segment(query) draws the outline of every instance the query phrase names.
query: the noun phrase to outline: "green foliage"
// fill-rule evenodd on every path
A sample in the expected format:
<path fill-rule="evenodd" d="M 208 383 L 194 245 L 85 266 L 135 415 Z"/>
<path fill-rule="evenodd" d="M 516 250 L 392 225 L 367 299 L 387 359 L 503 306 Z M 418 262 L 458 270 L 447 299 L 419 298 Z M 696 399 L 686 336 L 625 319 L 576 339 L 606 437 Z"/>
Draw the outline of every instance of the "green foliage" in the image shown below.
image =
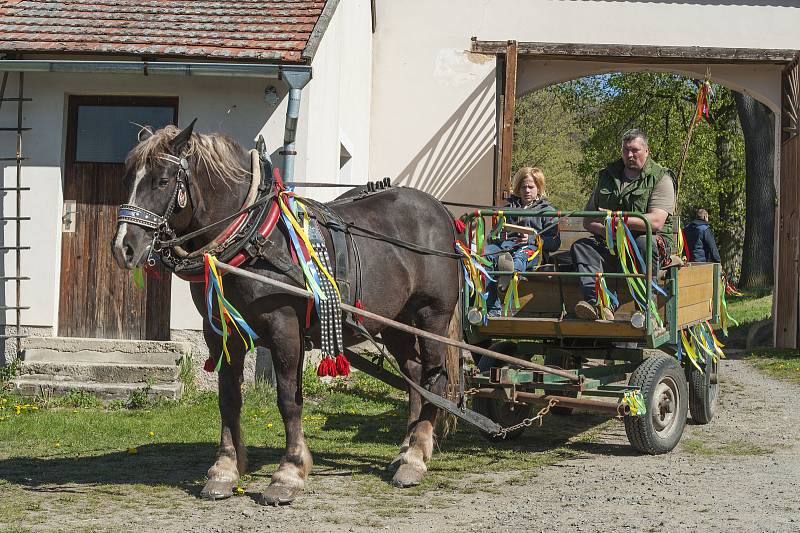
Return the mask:
<path fill-rule="evenodd" d="M 154 402 L 150 397 L 152 386 L 149 382 L 146 385 L 141 388 L 131 391 L 126 406 L 130 409 L 144 409 L 151 406 Z"/>
<path fill-rule="evenodd" d="M 580 150 L 581 156 L 574 168 L 583 190 L 592 189 L 598 171 L 620 156 L 620 139 L 623 133 L 632 128 L 639 128 L 648 135 L 652 158 L 673 170 L 677 177 L 688 132 L 695 109 L 698 81 L 667 73 L 638 72 L 634 73 L 616 73 L 582 78 L 553 87 L 563 106 L 574 111 L 575 124 L 581 124 Z M 732 93 L 725 87 L 713 85 L 715 94 L 711 106 L 711 120 L 698 123 L 693 132 L 680 183 L 679 210 L 683 215 L 683 224 L 690 222 L 697 208 L 708 210 L 726 269 L 736 279 L 744 224 L 744 189 L 745 185 L 744 142 Z"/>
<path fill-rule="evenodd" d="M 97 396 L 87 391 L 77 390 L 70 390 L 65 395 L 49 399 L 46 404 L 47 407 L 82 408 L 101 408 L 104 404 Z"/>
<path fill-rule="evenodd" d="M 551 87 L 524 95 L 517 100 L 515 110 L 514 141 L 512 160 L 513 172 L 524 166 L 532 166 L 541 168 L 545 174 L 548 199 L 559 209 L 565 210 L 582 209 L 585 205 L 589 190 L 579 181 L 575 168 L 580 160 L 580 142 L 582 138 L 577 113 L 568 105 L 563 92 L 556 87 Z"/>
<path fill-rule="evenodd" d="M 21 360 L 18 358 L 13 360 L 10 364 L 4 366 L 0 366 L 0 386 L 1 386 L 14 379 L 18 375 L 21 365 Z"/>

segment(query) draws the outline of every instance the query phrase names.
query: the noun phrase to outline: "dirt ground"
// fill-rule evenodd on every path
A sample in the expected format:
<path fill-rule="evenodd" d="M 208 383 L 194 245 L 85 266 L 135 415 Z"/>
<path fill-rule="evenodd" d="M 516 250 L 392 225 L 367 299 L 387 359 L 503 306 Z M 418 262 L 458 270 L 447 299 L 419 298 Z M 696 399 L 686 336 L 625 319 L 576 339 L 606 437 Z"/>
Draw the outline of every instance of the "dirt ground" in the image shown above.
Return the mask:
<path fill-rule="evenodd" d="M 133 487 L 99 491 L 85 484 L 51 486 L 52 496 L 37 511 L 38 524 L 0 524 L 0 529 L 31 528 L 35 530 L 227 531 L 371 531 L 377 529 L 396 531 L 663 531 L 800 531 L 800 411 L 796 408 L 799 386 L 769 378 L 736 359 L 724 361 L 720 405 L 716 418 L 708 426 L 688 425 L 678 448 L 669 454 L 656 457 L 636 455 L 629 446 L 621 423 L 584 415 L 548 418 L 544 428 L 529 430 L 539 432 L 545 448 L 551 441 L 561 451 L 548 466 L 504 473 L 476 472 L 451 484 L 403 491 L 389 487 L 388 476 L 324 468 L 314 471 L 306 494 L 291 507 L 269 508 L 256 504 L 257 492 L 269 483 L 266 475 L 249 481 L 247 494 L 218 503 L 198 500 L 200 486 L 188 491 L 166 486 L 139 492 Z"/>

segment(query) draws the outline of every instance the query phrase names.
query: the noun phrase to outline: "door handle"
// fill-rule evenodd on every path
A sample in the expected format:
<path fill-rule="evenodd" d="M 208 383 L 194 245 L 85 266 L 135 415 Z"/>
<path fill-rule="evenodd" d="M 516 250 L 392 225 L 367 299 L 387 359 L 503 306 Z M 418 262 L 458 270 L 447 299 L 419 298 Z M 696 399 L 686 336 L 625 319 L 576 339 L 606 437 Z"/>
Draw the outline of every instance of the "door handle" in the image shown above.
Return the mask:
<path fill-rule="evenodd" d="M 76 201 L 72 200 L 68 200 L 64 202 L 62 216 L 62 233 L 74 233 L 75 231 L 77 210 Z"/>

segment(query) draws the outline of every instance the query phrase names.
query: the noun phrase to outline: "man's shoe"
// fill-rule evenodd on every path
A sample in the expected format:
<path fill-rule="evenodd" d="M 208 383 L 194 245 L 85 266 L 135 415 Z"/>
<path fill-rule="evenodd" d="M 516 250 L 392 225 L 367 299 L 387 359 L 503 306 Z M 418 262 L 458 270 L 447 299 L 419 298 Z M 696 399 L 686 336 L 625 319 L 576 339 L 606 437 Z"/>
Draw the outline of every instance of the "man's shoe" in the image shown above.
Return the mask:
<path fill-rule="evenodd" d="M 601 317 L 603 320 L 612 321 L 614 320 L 614 314 L 612 310 L 609 308 L 605 307 L 601 309 Z"/>
<path fill-rule="evenodd" d="M 576 304 L 575 308 L 575 312 L 576 316 L 582 319 L 589 320 L 598 320 L 598 315 L 595 306 L 586 301 L 581 301 Z"/>

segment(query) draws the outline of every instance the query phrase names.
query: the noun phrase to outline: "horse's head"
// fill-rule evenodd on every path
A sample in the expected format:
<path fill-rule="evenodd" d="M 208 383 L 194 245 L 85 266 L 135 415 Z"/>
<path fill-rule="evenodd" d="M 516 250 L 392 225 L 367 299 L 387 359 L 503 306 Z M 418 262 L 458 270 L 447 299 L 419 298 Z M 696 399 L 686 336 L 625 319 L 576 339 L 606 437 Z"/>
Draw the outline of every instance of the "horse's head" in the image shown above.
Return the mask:
<path fill-rule="evenodd" d="M 188 156 L 194 121 L 182 131 L 171 125 L 154 133 L 146 127 L 142 129 L 137 146 L 132 149 L 127 158 L 124 180 L 128 201 L 119 208 L 117 231 L 111 244 L 113 257 L 121 268 L 132 269 L 143 263 L 148 256 L 157 231 L 162 230 L 167 222 L 173 231 L 180 231 L 188 226 L 194 208 L 189 187 L 192 164 Z"/>

